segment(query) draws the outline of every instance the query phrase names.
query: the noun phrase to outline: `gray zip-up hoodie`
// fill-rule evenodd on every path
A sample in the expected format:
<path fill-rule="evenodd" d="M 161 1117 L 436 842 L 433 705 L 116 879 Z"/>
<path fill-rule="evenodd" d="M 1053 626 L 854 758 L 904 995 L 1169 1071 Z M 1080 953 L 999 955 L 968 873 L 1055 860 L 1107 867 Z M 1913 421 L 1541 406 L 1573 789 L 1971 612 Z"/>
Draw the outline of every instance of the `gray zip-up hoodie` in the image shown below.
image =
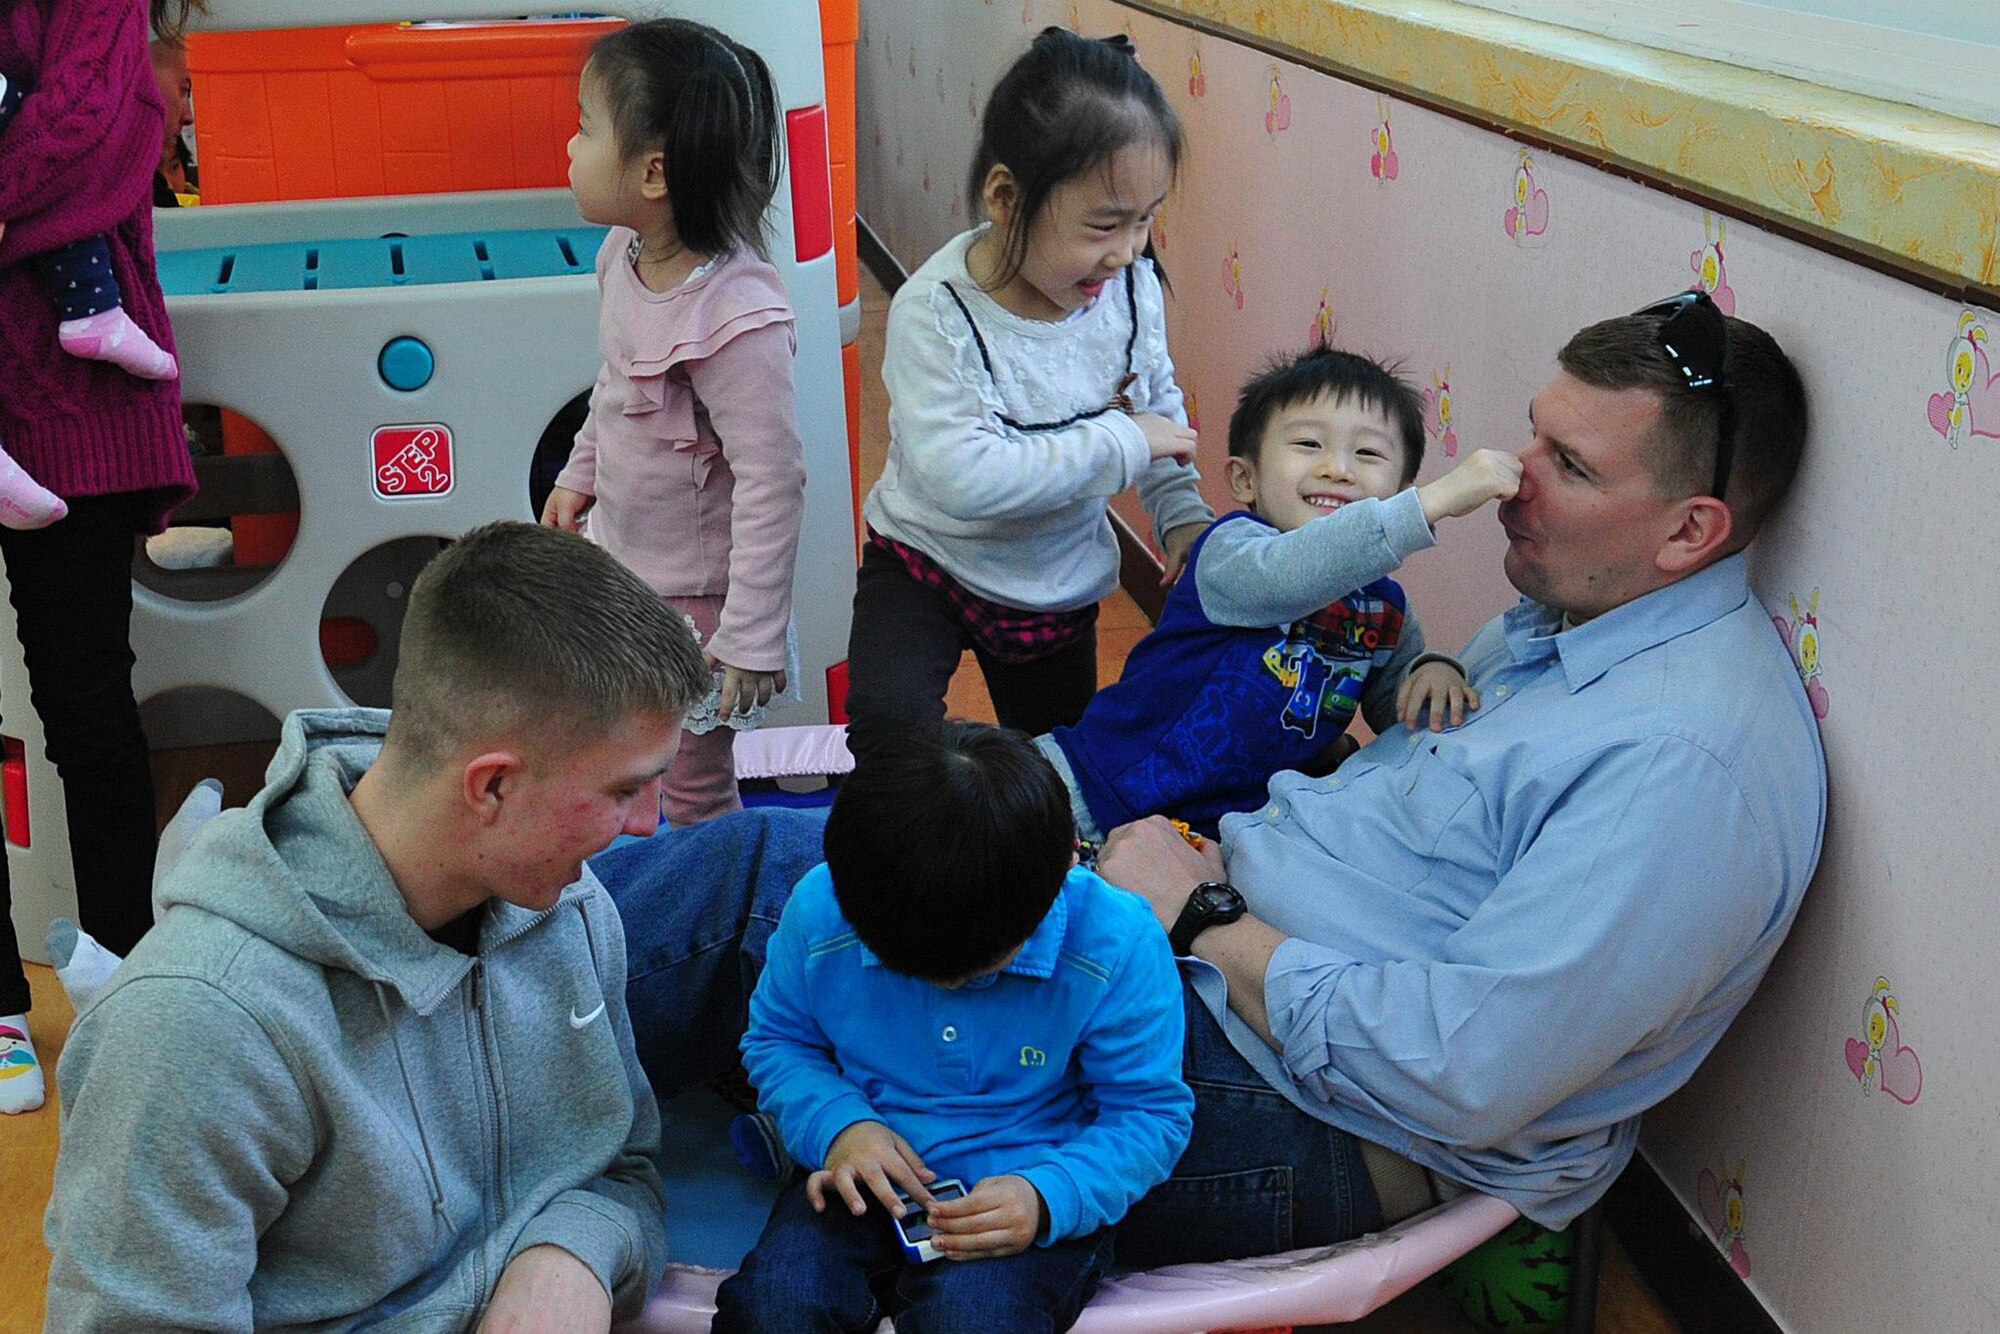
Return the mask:
<path fill-rule="evenodd" d="M 161 887 L 162 918 L 79 1017 L 58 1065 L 63 1137 L 45 1230 L 51 1252 L 48 1330 L 461 1329 L 475 1323 L 508 1260 L 531 1245 L 552 1242 L 584 1260 L 612 1294 L 617 1315 L 636 1315 L 666 1263 L 657 1105 L 635 1056 L 624 999 L 626 946 L 615 906 L 588 870 L 546 913 L 490 902 L 473 957 L 438 943 L 417 926 L 346 796 L 379 749 L 388 714 L 351 710 L 292 714 L 261 794 L 211 820 Z"/>

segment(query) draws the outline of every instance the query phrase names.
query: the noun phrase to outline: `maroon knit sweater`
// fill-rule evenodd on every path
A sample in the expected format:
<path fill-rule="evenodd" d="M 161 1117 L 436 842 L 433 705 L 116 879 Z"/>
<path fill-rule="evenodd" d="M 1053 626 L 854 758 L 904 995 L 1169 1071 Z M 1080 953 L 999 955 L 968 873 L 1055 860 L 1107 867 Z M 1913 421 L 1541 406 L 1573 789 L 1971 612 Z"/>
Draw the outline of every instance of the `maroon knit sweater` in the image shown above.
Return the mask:
<path fill-rule="evenodd" d="M 195 485 L 181 420 L 178 382 L 143 381 L 107 363 L 73 357 L 59 347 L 54 304 L 30 260 L 46 251 L 104 232 L 129 316 L 165 349 L 174 349 L 154 260 L 150 184 L 163 144 L 164 112 L 149 64 L 146 0 L 13 0 L 0 4 L 0 71 L 23 82 L 30 95 L 0 135 L 0 379 L 0 443 L 36 480 L 66 498 L 147 490 L 158 492 L 155 531 L 169 510 L 191 494 Z"/>

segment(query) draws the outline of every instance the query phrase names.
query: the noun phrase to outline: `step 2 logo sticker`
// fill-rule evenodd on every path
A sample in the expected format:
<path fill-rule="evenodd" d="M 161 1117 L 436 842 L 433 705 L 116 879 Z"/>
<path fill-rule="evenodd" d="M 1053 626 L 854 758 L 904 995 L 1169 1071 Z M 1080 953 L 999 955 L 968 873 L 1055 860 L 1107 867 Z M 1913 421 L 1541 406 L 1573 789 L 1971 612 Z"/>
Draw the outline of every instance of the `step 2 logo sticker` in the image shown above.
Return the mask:
<path fill-rule="evenodd" d="M 454 478 L 451 430 L 440 423 L 381 426 L 371 436 L 374 491 L 381 499 L 406 499 L 447 495 L 453 488 Z"/>

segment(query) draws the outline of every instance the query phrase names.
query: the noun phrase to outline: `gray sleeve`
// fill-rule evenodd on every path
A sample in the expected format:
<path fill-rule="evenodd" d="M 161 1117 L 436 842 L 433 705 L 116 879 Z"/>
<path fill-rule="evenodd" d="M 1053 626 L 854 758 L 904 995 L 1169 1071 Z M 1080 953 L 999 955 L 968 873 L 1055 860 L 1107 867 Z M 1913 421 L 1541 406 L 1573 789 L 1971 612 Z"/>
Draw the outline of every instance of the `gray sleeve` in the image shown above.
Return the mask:
<path fill-rule="evenodd" d="M 1260 524 L 1237 520 L 1209 534 L 1194 575 L 1203 613 L 1216 624 L 1250 628 L 1286 625 L 1394 571 L 1410 554 L 1433 545 L 1436 540 L 1413 490 L 1406 490 L 1387 500 L 1364 499 L 1284 534 Z"/>
<path fill-rule="evenodd" d="M 286 1207 L 288 1188 L 310 1165 L 316 1139 L 313 1117 L 290 1067 L 261 1025 L 233 1000 L 204 981 L 180 976 L 136 979 L 102 997 L 72 1032 L 58 1067 L 62 1098 L 61 1143 L 44 1231 L 50 1254 L 47 1327 L 49 1331 L 186 1328 L 248 1331 L 254 1325 L 249 1283 L 258 1263 L 258 1239 Z"/>
<path fill-rule="evenodd" d="M 1134 372 L 1138 378 L 1131 391 L 1136 411 L 1156 413 L 1183 425 L 1187 424 L 1185 397 L 1177 382 L 1165 335 L 1164 302 L 1157 272 L 1151 263 L 1143 261 L 1133 266 L 1136 311 L 1139 328 L 1134 347 Z M 1163 459 L 1149 461 L 1137 477 L 1137 492 L 1154 525 L 1154 537 L 1161 540 L 1168 531 L 1188 524 L 1212 522 L 1216 515 L 1200 494 L 1197 468 Z"/>
<path fill-rule="evenodd" d="M 1137 487 L 1139 496 L 1152 519 L 1155 539 L 1163 539 L 1167 532 L 1187 524 L 1207 524 L 1215 518 L 1214 512 L 1201 497 L 1198 487 L 1199 474 L 1192 465 L 1179 464 L 1170 459 L 1153 460 L 1139 476 Z"/>
<path fill-rule="evenodd" d="M 1372 675 L 1365 687 L 1359 712 L 1378 735 L 1397 722 L 1396 697 L 1402 682 L 1426 651 L 1425 640 L 1420 623 L 1413 609 L 1406 608 L 1401 637 L 1389 661 Z"/>

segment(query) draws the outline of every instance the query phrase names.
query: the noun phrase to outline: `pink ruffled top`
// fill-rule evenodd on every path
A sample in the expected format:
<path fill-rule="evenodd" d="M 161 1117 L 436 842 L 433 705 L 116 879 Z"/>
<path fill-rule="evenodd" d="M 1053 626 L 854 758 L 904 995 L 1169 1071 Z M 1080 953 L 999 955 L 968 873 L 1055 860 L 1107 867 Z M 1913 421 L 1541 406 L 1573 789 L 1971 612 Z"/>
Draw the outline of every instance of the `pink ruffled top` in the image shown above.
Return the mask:
<path fill-rule="evenodd" d="M 670 291 L 653 292 L 640 281 L 629 259 L 635 233 L 614 227 L 596 257 L 601 299 L 599 345 L 603 361 L 587 420 L 557 484 L 597 498 L 587 518 L 591 536 L 664 596 L 725 595 L 720 626 L 706 647 L 720 662 L 767 672 L 784 668 L 794 564 L 803 514 L 805 467 L 793 401 L 793 314 L 775 268 L 745 250 L 722 256 Z"/>

